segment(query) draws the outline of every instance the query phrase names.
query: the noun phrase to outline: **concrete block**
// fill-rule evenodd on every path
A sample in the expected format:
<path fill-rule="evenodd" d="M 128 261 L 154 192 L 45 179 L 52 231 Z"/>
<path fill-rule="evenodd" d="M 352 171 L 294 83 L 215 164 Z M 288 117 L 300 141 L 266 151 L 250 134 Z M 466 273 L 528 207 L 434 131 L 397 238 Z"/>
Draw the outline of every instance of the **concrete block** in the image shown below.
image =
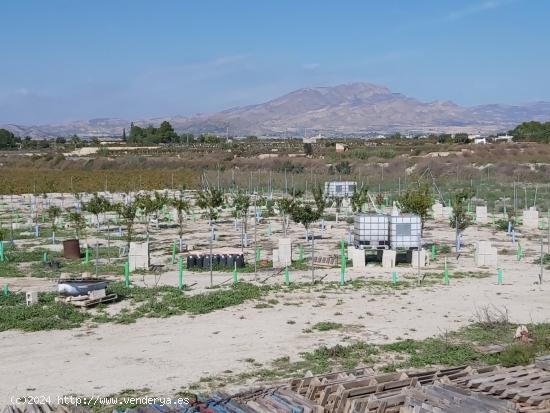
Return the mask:
<path fill-rule="evenodd" d="M 355 269 L 364 269 L 366 266 L 366 261 L 365 252 L 363 249 L 359 249 L 353 248 L 352 251 L 352 255 L 351 255 L 353 267 Z"/>
<path fill-rule="evenodd" d="M 347 247 L 347 257 L 348 259 L 352 259 L 354 255 L 353 256 L 355 248 L 353 244 L 349 243 Z"/>
<path fill-rule="evenodd" d="M 290 238 L 280 238 L 278 242 L 278 254 L 279 264 L 282 266 L 287 266 L 291 265 L 292 261 L 292 242 Z"/>
<path fill-rule="evenodd" d="M 475 246 L 474 261 L 477 266 L 497 267 L 498 255 L 497 248 L 492 246 L 490 241 L 476 241 Z"/>
<path fill-rule="evenodd" d="M 442 210 L 442 218 L 446 220 L 450 218 L 452 215 L 453 210 L 452 207 L 443 207 Z"/>
<path fill-rule="evenodd" d="M 26 305 L 28 306 L 33 305 L 38 303 L 38 292 L 34 291 L 30 291 L 32 292 L 26 292 Z"/>
<path fill-rule="evenodd" d="M 527 210 L 524 210 L 522 215 L 523 221 L 522 223 L 524 228 L 531 229 L 536 229 L 538 228 L 539 220 L 539 214 L 536 208 L 532 207 Z"/>
<path fill-rule="evenodd" d="M 475 252 L 478 254 L 485 255 L 490 253 L 492 248 L 492 245 L 490 241 L 476 241 L 475 246 Z"/>
<path fill-rule="evenodd" d="M 425 267 L 430 264 L 429 263 L 429 254 L 426 253 L 426 250 L 422 249 L 420 251 L 416 250 L 411 251 L 411 265 L 414 269 L 419 267 L 419 263 L 420 261 L 420 266 L 421 268 Z"/>
<path fill-rule="evenodd" d="M 487 207 L 485 206 L 476 206 L 476 220 L 477 224 L 487 224 L 488 222 Z"/>
<path fill-rule="evenodd" d="M 382 265 L 384 269 L 389 270 L 390 270 L 395 267 L 396 263 L 396 251 L 394 250 L 385 250 L 383 251 L 382 260 Z"/>
<path fill-rule="evenodd" d="M 441 218 L 442 216 L 442 210 L 443 206 L 441 203 L 437 202 L 432 205 L 432 212 L 435 219 Z"/>
<path fill-rule="evenodd" d="M 149 269 L 149 242 L 131 242 L 129 251 L 128 255 L 129 259 L 129 268 L 131 272 L 137 269 Z"/>
<path fill-rule="evenodd" d="M 279 250 L 277 249 L 273 249 L 272 256 L 273 268 L 279 268 L 281 267 L 279 257 Z"/>

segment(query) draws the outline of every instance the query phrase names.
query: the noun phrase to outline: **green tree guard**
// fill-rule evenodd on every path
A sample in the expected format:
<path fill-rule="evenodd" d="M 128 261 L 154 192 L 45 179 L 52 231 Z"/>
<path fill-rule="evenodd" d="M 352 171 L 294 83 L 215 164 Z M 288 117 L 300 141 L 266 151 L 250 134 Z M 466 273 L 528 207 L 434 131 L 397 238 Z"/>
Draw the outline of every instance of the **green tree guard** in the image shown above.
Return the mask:
<path fill-rule="evenodd" d="M 397 282 L 397 272 L 395 271 L 394 270 L 391 274 L 391 280 L 393 284 L 396 284 Z"/>
<path fill-rule="evenodd" d="M 88 264 L 89 263 L 90 253 L 89 248 L 86 248 L 85 251 L 85 257 L 84 264 Z"/>
<path fill-rule="evenodd" d="M 237 269 L 236 262 L 234 263 L 233 276 L 233 284 L 236 285 L 238 281 Z"/>
<path fill-rule="evenodd" d="M 46 250 L 43 254 L 43 262 L 47 262 L 48 260 L 48 253 Z"/>
<path fill-rule="evenodd" d="M 172 263 L 174 264 L 176 262 L 176 258 L 177 246 L 175 239 L 173 242 L 172 249 Z"/>
<path fill-rule="evenodd" d="M 288 267 L 285 267 L 284 276 L 284 282 L 288 287 L 289 283 L 289 274 Z"/>
<path fill-rule="evenodd" d="M 4 242 L 2 241 L 0 241 L 0 262 L 4 262 L 5 258 L 4 255 Z"/>
<path fill-rule="evenodd" d="M 446 269 L 445 267 L 443 276 L 444 282 L 445 285 L 449 285 L 449 273 L 447 267 Z"/>
<path fill-rule="evenodd" d="M 341 270 L 340 285 L 344 286 L 345 282 L 346 260 L 345 249 L 345 244 L 344 240 L 341 240 Z"/>
<path fill-rule="evenodd" d="M 9 290 L 7 282 L 4 282 L 3 287 L 3 292 L 4 296 L 8 296 L 9 294 Z"/>
<path fill-rule="evenodd" d="M 130 283 L 129 276 L 130 273 L 129 268 L 129 261 L 126 261 L 124 265 L 124 270 L 125 286 L 128 287 L 129 287 Z"/>
<path fill-rule="evenodd" d="M 432 244 L 431 249 L 431 259 L 434 260 L 436 256 L 436 248 L 435 244 Z"/>
<path fill-rule="evenodd" d="M 520 261 L 523 256 L 523 251 L 520 243 L 518 241 L 518 245 L 517 249 L 516 254 L 517 261 Z"/>
<path fill-rule="evenodd" d="M 181 291 L 183 288 L 183 260 L 181 256 L 178 259 L 178 287 Z"/>
<path fill-rule="evenodd" d="M 256 263 L 260 261 L 261 257 L 261 252 L 260 247 L 256 247 L 255 256 Z"/>
<path fill-rule="evenodd" d="M 503 278 L 503 272 L 501 268 L 498 268 L 497 271 L 497 284 L 500 285 L 502 284 Z"/>

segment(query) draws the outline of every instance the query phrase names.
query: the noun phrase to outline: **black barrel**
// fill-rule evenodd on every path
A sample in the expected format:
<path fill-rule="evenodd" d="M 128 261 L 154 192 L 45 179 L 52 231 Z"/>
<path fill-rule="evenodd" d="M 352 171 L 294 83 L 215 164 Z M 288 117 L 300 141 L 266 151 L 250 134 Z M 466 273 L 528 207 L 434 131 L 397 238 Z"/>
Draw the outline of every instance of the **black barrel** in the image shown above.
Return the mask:
<path fill-rule="evenodd" d="M 228 254 L 226 260 L 226 264 L 230 269 L 234 269 L 235 257 L 233 254 Z"/>
<path fill-rule="evenodd" d="M 195 255 L 194 262 L 195 267 L 200 268 L 204 267 L 203 266 L 203 256 L 201 255 Z"/>
<path fill-rule="evenodd" d="M 244 266 L 244 255 L 242 254 L 238 255 L 236 257 L 237 268 L 243 268 Z"/>
<path fill-rule="evenodd" d="M 187 258 L 187 269 L 191 269 L 195 267 L 196 263 L 196 257 L 192 255 L 189 255 Z"/>
<path fill-rule="evenodd" d="M 202 256 L 203 260 L 203 265 L 201 266 L 205 269 L 209 269 L 210 267 L 210 255 L 208 254 L 206 254 Z M 212 265 L 214 265 L 214 263 L 212 260 Z"/>
<path fill-rule="evenodd" d="M 227 263 L 227 256 L 226 254 L 222 254 L 220 257 L 219 263 L 220 267 L 226 268 L 228 266 Z"/>

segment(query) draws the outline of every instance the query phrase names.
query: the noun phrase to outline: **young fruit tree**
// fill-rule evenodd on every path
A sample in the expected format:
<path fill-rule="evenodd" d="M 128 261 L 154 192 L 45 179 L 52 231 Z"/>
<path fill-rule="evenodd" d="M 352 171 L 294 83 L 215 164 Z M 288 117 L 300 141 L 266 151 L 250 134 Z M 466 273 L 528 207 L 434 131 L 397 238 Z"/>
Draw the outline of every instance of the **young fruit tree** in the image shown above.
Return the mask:
<path fill-rule="evenodd" d="M 129 252 L 130 244 L 133 238 L 133 229 L 137 212 L 137 207 L 135 202 L 130 201 L 127 203 L 120 202 L 113 205 L 113 210 L 117 212 L 121 219 L 126 229 L 125 238 L 127 242 L 127 247 Z"/>
<path fill-rule="evenodd" d="M 198 207 L 204 210 L 209 220 L 212 226 L 214 221 L 218 218 L 218 208 L 223 207 L 223 192 L 214 188 L 208 188 L 210 189 L 205 189 L 198 192 L 196 202 Z"/>
<path fill-rule="evenodd" d="M 76 239 L 80 239 L 81 235 L 85 228 L 85 220 L 83 216 L 80 212 L 78 212 L 75 210 L 69 210 L 68 213 L 68 219 L 71 224 L 71 225 L 75 232 L 75 235 Z"/>
<path fill-rule="evenodd" d="M 250 195 L 247 194 L 239 190 L 233 199 L 234 215 L 235 218 L 240 218 L 241 222 L 241 247 L 244 252 L 245 237 L 247 233 L 248 219 L 248 213 L 250 206 Z"/>
<path fill-rule="evenodd" d="M 182 253 L 183 243 L 183 235 L 185 218 L 185 214 L 189 212 L 190 207 L 189 202 L 183 197 L 183 193 L 178 196 L 174 195 L 174 197 L 170 200 L 169 204 L 175 209 L 177 214 L 178 227 L 179 245 L 179 249 Z"/>
<path fill-rule="evenodd" d="M 295 200 L 291 213 L 292 220 L 303 225 L 306 233 L 306 239 L 310 238 L 309 228 L 312 223 L 320 219 L 324 211 L 326 203 L 322 189 L 318 186 L 313 192 L 315 206 L 314 207 L 310 204 L 305 202 L 303 199 Z M 312 232 L 311 237 L 311 263 L 312 283 L 315 279 L 314 271 L 315 269 L 314 261 L 315 251 L 315 236 Z"/>
<path fill-rule="evenodd" d="M 55 243 L 55 239 L 56 240 L 55 236 L 57 229 L 57 221 L 59 217 L 61 214 L 61 210 L 58 206 L 52 205 L 48 208 L 48 216 L 51 223 L 52 233 L 52 243 L 56 244 Z"/>
<path fill-rule="evenodd" d="M 244 233 L 247 233 L 248 216 L 248 212 L 251 204 L 250 200 L 250 196 L 244 192 L 240 191 L 235 195 L 233 202 L 233 206 L 235 211 L 236 218 L 240 217 L 242 222 L 243 228 Z"/>
<path fill-rule="evenodd" d="M 289 219 L 291 215 L 294 205 L 294 199 L 290 198 L 281 198 L 276 201 L 276 205 L 278 209 L 279 213 L 281 217 L 283 229 L 283 234 L 286 239 L 287 234 L 289 223 Z"/>
<path fill-rule="evenodd" d="M 449 223 L 451 228 L 455 228 L 456 232 L 456 248 L 457 260 L 460 254 L 462 233 L 470 224 L 470 218 L 467 212 L 467 202 L 472 196 L 472 192 L 468 189 L 464 189 L 455 195 L 454 199 L 453 210 Z"/>
<path fill-rule="evenodd" d="M 420 183 L 418 186 L 410 187 L 397 199 L 401 210 L 404 213 L 412 213 L 420 216 L 422 225 L 421 229 L 423 230 L 426 219 L 427 220 L 434 201 L 430 185 L 427 183 Z"/>
<path fill-rule="evenodd" d="M 369 200 L 368 195 L 368 187 L 362 187 L 357 189 L 356 189 L 351 198 L 351 205 L 353 213 L 358 213 L 362 212 L 364 205 L 367 204 Z"/>
<path fill-rule="evenodd" d="M 110 210 L 111 206 L 110 202 L 106 198 L 95 193 L 89 201 L 83 204 L 83 210 L 90 213 L 95 216 L 96 220 L 97 229 L 99 232 L 100 224 L 99 215 L 106 212 Z"/>
<path fill-rule="evenodd" d="M 153 197 L 148 194 L 138 194 L 135 199 L 135 203 L 138 208 L 143 211 L 146 217 L 146 231 L 147 241 L 149 238 L 149 234 L 150 220 L 151 216 L 158 213 L 169 201 L 167 195 L 156 192 Z"/>
<path fill-rule="evenodd" d="M 204 189 L 198 192 L 197 205 L 206 212 L 208 218 L 209 218 L 211 230 L 210 241 L 210 285 L 213 286 L 213 263 L 212 256 L 213 230 L 213 224 L 218 216 L 218 208 L 222 207 L 224 203 L 223 196 L 223 192 L 214 188 L 207 188 L 209 189 Z"/>

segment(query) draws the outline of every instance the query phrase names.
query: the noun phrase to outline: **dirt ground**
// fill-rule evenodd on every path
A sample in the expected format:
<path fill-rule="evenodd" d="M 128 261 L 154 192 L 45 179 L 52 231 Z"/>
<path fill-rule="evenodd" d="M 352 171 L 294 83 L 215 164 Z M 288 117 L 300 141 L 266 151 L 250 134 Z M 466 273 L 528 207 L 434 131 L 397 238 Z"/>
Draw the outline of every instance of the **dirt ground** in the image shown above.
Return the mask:
<path fill-rule="evenodd" d="M 423 287 L 400 290 L 384 289 L 375 292 L 364 289 L 325 289 L 321 286 L 273 293 L 278 302 L 271 308 L 255 308 L 256 301 L 198 316 L 184 315 L 161 319 L 139 319 L 135 324 L 125 325 L 108 323 L 69 330 L 26 333 L 18 331 L 0 332 L 0 404 L 9 403 L 11 396 L 32 395 L 109 395 L 125 389 L 148 389 L 152 394 L 169 395 L 204 377 L 219 374 L 226 370 L 243 373 L 252 367 L 244 360 L 252 358 L 261 363 L 267 363 L 278 357 L 287 356 L 297 360 L 301 351 L 310 351 L 319 346 L 363 340 L 372 343 L 385 343 L 406 338 L 419 339 L 457 329 L 475 321 L 477 310 L 488 305 L 507 310 L 512 322 L 545 322 L 550 318 L 549 283 L 538 284 L 539 266 L 534 263 L 540 252 L 539 231 L 518 235 L 526 255 L 519 263 L 509 236 L 488 226 L 474 226 L 465 230 L 463 255 L 457 260 L 452 252 L 447 256 L 451 279 L 449 287 L 439 283 Z M 134 275 L 133 282 L 143 285 L 161 284 L 177 285 L 177 272 L 168 255 L 177 229 L 152 230 L 153 262 L 165 264 L 165 271 L 159 279 L 152 275 Z M 491 240 L 499 251 L 499 267 L 503 269 L 504 283 L 498 286 L 496 268 L 476 268 L 473 259 L 473 243 L 477 240 Z M 342 221 L 323 232 L 323 238 L 316 242 L 317 255 L 338 255 L 338 242 L 346 237 L 351 226 Z M 238 249 L 240 234 L 231 217 L 223 217 L 217 225 L 218 238 L 213 250 L 224 247 Z M 454 233 L 444 220 L 427 222 L 423 242 L 453 245 Z M 258 225 L 257 232 L 263 258 L 268 258 L 280 235 L 281 226 L 279 218 L 269 218 L 274 233 L 268 237 L 266 219 Z M 0 279 L 9 283 L 11 289 L 48 291 L 56 288 L 56 280 L 20 277 Z M 208 227 L 206 221 L 199 219 L 186 223 L 186 241 L 200 249 L 207 247 Z M 364 271 L 347 268 L 346 278 L 363 277 L 390 280 L 390 272 L 370 263 Z M 185 284 L 195 284 L 191 293 L 203 292 L 210 282 L 209 273 L 192 273 L 185 271 Z M 314 324 L 322 321 L 334 321 L 346 325 L 342 330 L 303 332 Z M 340 280 L 340 268 L 318 269 L 315 276 L 326 282 Z M 239 279 L 254 282 L 264 280 L 277 271 L 270 269 L 258 273 L 239 274 Z M 444 258 L 440 255 L 421 272 L 442 273 Z M 405 264 L 397 267 L 398 277 L 416 277 L 418 270 Z M 291 281 L 311 281 L 311 271 L 291 271 Z M 487 278 L 453 278 L 453 273 L 464 273 L 469 271 L 487 273 Z M 291 238 L 303 243 L 303 228 L 291 224 Z M 214 273 L 214 285 L 231 278 L 231 273 Z M 282 283 L 282 273 L 264 282 Z M 250 218 L 249 233 L 253 239 L 253 224 Z M 246 252 L 250 259 L 253 250 L 249 247 Z"/>

